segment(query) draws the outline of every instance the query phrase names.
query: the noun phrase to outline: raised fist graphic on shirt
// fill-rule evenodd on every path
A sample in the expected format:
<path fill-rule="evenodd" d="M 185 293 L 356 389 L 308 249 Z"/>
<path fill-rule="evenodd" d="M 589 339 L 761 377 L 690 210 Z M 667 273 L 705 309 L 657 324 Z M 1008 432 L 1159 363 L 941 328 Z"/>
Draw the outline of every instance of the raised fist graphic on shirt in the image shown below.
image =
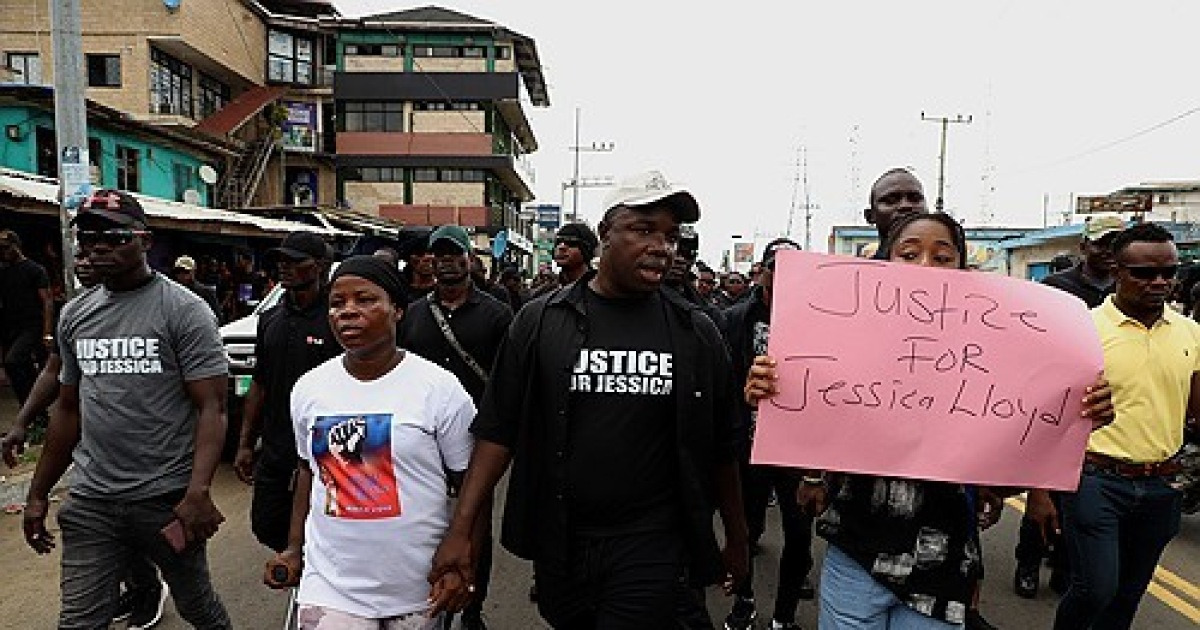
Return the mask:
<path fill-rule="evenodd" d="M 335 425 L 329 430 L 328 440 L 330 452 L 345 460 L 358 462 L 362 460 L 362 452 L 366 437 L 366 422 L 362 417 L 348 419 Z"/>

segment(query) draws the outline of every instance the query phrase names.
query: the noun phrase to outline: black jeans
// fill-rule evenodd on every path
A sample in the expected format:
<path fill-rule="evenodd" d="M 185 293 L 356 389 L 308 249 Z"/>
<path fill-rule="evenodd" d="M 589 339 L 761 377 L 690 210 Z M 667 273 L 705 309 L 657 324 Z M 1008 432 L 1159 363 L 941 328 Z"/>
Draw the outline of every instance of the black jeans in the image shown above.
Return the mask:
<path fill-rule="evenodd" d="M 1099 471 L 1086 462 L 1077 492 L 1062 494 L 1062 524 L 1071 564 L 1070 587 L 1060 602 L 1054 624 L 1054 630 L 1124 630 L 1130 628 L 1141 598 L 1150 582 L 1163 550 L 1180 529 L 1181 492 L 1172 488 L 1163 477 L 1130 478 Z"/>
<path fill-rule="evenodd" d="M 39 367 L 46 359 L 46 352 L 42 337 L 42 333 L 40 327 L 23 327 L 4 332 L 4 344 L 3 367 L 19 404 L 23 406 L 31 391 L 38 375 Z"/>
<path fill-rule="evenodd" d="M 804 582 L 813 565 L 812 546 L 813 518 L 803 513 L 796 501 L 796 495 L 800 482 L 793 471 L 777 467 L 752 465 L 744 462 L 741 468 L 743 494 L 749 537 L 752 544 L 756 544 L 765 531 L 767 505 L 772 489 L 776 495 L 782 518 L 783 546 L 780 556 L 778 581 L 773 618 L 782 622 L 793 621 Z M 753 569 L 751 565 L 750 577 L 735 589 L 735 594 L 749 598 L 754 596 L 752 581 Z"/>
<path fill-rule="evenodd" d="M 676 531 L 660 531 L 609 537 L 575 537 L 569 546 L 568 558 L 535 561 L 535 578 L 538 594 L 538 609 L 543 618 L 556 630 L 641 630 L 673 627 L 684 568 L 684 548 Z"/>
<path fill-rule="evenodd" d="M 148 556 L 159 568 L 168 585 L 180 616 L 191 625 L 202 630 L 224 630 L 233 628 L 227 612 L 212 587 L 204 543 L 192 543 L 181 553 L 175 553 L 159 532 L 174 517 L 173 510 L 182 493 L 170 494 L 139 501 L 118 501 L 70 496 L 60 509 L 57 516 L 62 538 L 62 606 L 58 628 L 95 630 L 108 627 L 118 602 L 119 582 L 133 556 Z"/>

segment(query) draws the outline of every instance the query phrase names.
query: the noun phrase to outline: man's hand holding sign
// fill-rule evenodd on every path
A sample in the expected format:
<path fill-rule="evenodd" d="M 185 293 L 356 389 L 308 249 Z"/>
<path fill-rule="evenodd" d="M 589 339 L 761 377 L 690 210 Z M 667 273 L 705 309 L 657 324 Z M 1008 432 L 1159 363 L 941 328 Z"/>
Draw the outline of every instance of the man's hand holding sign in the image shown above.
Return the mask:
<path fill-rule="evenodd" d="M 751 400 L 761 399 L 753 456 L 754 463 L 984 485 L 1072 490 L 1077 486 L 1090 424 L 1080 416 L 1111 417 L 1106 384 L 1096 378 L 1104 365 L 1098 338 L 1085 305 L 1070 295 L 1029 282 L 994 275 L 787 251 L 780 253 L 772 320 L 790 323 L 772 330 L 769 355 L 754 365 L 746 394 Z"/>

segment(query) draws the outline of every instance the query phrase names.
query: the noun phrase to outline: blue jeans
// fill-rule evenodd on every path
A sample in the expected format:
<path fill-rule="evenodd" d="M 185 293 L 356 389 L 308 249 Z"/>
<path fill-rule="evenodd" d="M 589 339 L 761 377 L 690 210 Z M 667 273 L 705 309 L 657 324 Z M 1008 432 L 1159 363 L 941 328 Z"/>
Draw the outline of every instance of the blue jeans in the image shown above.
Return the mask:
<path fill-rule="evenodd" d="M 1055 630 L 1089 629 L 1104 630 L 1129 628 L 1163 550 L 1180 529 L 1180 508 L 1181 494 L 1160 477 L 1129 478 L 1099 471 L 1086 463 L 1078 491 L 1062 495 L 1062 522 L 1071 569 L 1070 588 L 1059 604 L 1054 625 Z"/>
<path fill-rule="evenodd" d="M 894 593 L 878 582 L 858 563 L 832 544 L 827 547 L 821 575 L 819 606 L 819 630 L 951 630 L 963 627 L 934 619 L 917 612 L 898 599 Z"/>
<path fill-rule="evenodd" d="M 223 630 L 233 628 L 227 612 L 211 586 L 204 543 L 192 543 L 181 553 L 175 554 L 159 532 L 174 516 L 173 509 L 183 494 L 179 492 L 144 500 L 128 502 L 70 496 L 60 509 L 57 517 L 62 539 L 62 605 L 59 629 L 107 629 L 117 606 L 119 583 L 133 557 L 142 556 L 150 558 L 159 568 L 168 585 L 180 616 L 194 627 L 206 630 Z"/>

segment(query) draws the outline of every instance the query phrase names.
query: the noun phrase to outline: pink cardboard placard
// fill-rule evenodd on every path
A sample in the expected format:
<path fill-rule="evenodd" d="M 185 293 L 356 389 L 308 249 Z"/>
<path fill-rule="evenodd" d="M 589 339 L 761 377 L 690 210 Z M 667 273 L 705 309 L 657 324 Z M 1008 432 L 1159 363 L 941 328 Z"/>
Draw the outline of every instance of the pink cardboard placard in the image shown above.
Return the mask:
<path fill-rule="evenodd" d="M 1100 343 L 1085 303 L 1067 293 L 1040 284 L 984 272 L 950 270 L 783 250 L 777 258 L 768 353 L 777 360 L 780 394 L 760 404 L 752 457 L 755 463 L 940 481 L 1075 490 L 1091 425 L 1080 416 L 1085 389 L 1094 382 L 1104 366 Z"/>

